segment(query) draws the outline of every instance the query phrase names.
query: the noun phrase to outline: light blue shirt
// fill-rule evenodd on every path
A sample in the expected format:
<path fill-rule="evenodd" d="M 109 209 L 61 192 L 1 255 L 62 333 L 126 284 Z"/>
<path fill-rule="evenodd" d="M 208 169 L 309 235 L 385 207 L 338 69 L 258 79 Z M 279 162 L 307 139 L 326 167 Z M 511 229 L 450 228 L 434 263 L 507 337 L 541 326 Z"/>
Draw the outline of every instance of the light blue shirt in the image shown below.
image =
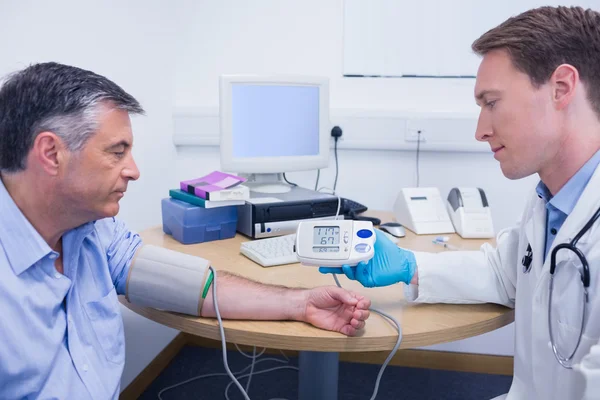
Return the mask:
<path fill-rule="evenodd" d="M 60 255 L 51 249 L 18 208 L 0 180 L 0 399 L 117 399 L 125 356 L 123 325 L 117 294 L 124 294 L 129 265 L 141 241 L 138 235 L 126 229 L 123 223 L 111 218 L 91 222 L 67 232 L 63 237 L 63 257 L 64 275 L 57 272 L 53 262 Z"/>
<path fill-rule="evenodd" d="M 555 237 L 568 216 L 573 210 L 589 181 L 600 163 L 600 150 L 594 156 L 587 161 L 584 165 L 559 191 L 555 196 L 552 196 L 546 185 L 540 181 L 536 189 L 538 196 L 546 202 L 546 236 L 544 257 L 547 257 Z"/>

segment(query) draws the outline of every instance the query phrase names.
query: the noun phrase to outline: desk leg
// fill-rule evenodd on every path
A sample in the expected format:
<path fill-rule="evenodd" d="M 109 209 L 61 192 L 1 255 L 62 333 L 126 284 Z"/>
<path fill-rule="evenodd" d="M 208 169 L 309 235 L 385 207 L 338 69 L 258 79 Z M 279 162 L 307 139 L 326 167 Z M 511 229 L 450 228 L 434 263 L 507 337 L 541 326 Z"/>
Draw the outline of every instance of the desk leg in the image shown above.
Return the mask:
<path fill-rule="evenodd" d="M 299 400 L 334 400 L 338 398 L 338 383 L 339 353 L 327 352 L 321 352 L 301 351 L 299 354 Z"/>

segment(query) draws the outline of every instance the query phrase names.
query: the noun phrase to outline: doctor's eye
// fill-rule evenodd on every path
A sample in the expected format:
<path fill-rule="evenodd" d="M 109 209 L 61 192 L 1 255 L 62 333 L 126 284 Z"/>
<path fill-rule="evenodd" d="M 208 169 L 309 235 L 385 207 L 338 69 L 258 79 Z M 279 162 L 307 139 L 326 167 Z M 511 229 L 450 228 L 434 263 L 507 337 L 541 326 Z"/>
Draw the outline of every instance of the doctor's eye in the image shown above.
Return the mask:
<path fill-rule="evenodd" d="M 122 158 L 125 154 L 125 152 L 123 151 L 119 152 L 114 152 L 113 154 L 118 158 Z"/>

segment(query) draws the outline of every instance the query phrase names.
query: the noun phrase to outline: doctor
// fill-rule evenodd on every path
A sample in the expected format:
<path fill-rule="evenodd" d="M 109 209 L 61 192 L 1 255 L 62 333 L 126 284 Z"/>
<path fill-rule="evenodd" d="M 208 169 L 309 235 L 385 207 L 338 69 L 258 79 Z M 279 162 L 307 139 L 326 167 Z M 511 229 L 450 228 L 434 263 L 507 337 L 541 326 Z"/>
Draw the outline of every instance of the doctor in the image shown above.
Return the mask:
<path fill-rule="evenodd" d="M 367 264 L 342 268 L 345 275 L 370 287 L 406 282 L 408 299 L 425 303 L 496 303 L 515 308 L 516 318 L 514 377 L 509 393 L 500 397 L 512 400 L 551 400 L 600 399 L 600 221 L 596 221 L 600 203 L 600 13 L 576 7 L 542 7 L 516 16 L 487 32 L 473 43 L 472 49 L 483 58 L 478 71 L 475 88 L 475 99 L 481 110 L 475 138 L 488 143 L 505 176 L 514 180 L 538 173 L 540 182 L 530 195 L 519 224 L 498 234 L 496 249 L 486 243 L 478 252 L 420 253 L 399 249 L 381 234 L 377 235 L 374 258 Z M 337 272 L 333 269 L 322 268 L 322 272 Z"/>

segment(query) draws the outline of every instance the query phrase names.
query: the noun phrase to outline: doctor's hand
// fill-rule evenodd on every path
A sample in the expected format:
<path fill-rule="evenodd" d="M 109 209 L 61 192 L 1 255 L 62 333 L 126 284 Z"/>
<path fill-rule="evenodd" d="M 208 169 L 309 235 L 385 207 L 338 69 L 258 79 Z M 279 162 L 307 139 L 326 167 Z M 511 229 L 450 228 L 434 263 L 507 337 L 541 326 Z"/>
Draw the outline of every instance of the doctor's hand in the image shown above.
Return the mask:
<path fill-rule="evenodd" d="M 355 266 L 329 267 L 319 267 L 320 273 L 332 273 L 345 274 L 349 279 L 359 281 L 364 287 L 376 287 L 392 285 L 399 282 L 410 283 L 417 268 L 415 256 L 412 252 L 400 248 L 390 240 L 379 230 L 375 229 L 376 239 L 374 246 L 374 257 L 367 262 L 362 262 Z"/>
<path fill-rule="evenodd" d="M 358 330 L 362 329 L 365 325 L 365 320 L 370 316 L 369 308 L 372 302 L 363 296 L 353 292 L 334 286 L 329 286 L 325 287 L 318 287 L 305 292 L 305 306 L 303 315 L 300 319 L 322 329 L 339 332 L 348 336 L 354 336 Z"/>

